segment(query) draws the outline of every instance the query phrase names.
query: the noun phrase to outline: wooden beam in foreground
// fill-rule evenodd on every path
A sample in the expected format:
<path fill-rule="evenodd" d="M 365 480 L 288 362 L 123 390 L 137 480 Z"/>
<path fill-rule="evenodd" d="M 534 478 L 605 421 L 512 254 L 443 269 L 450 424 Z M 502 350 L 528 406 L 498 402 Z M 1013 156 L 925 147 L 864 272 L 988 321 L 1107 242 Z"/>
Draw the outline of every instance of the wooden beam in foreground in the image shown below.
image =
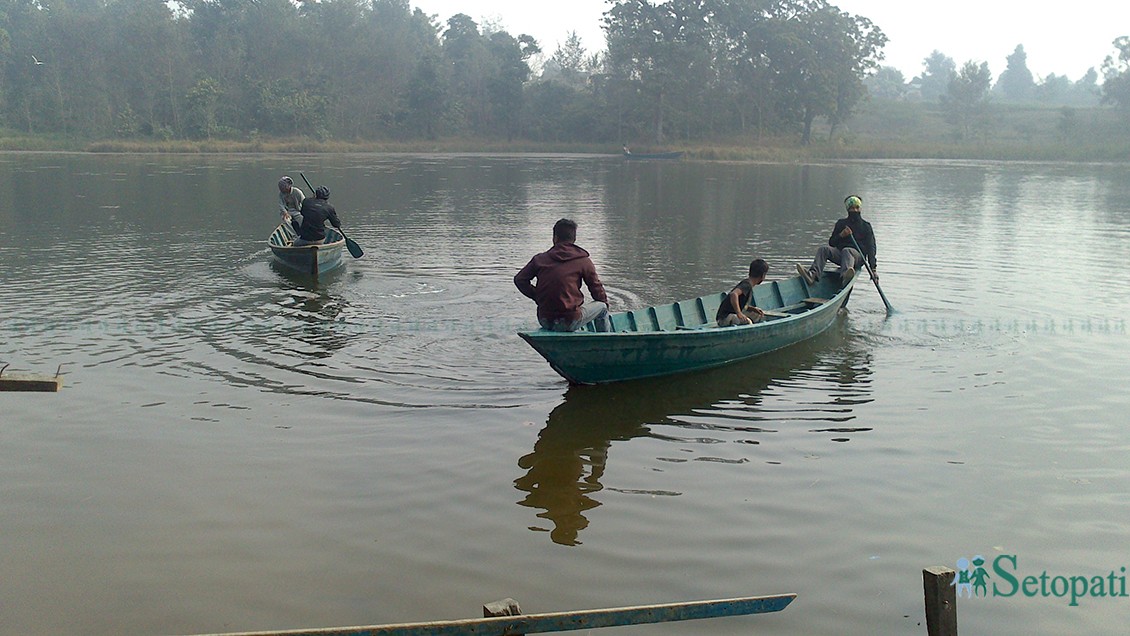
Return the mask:
<path fill-rule="evenodd" d="M 553 632 L 755 614 L 781 611 L 797 597 L 794 593 L 781 595 L 670 603 L 627 607 L 461 620 L 302 630 L 243 632 L 223 636 L 505 636 Z"/>

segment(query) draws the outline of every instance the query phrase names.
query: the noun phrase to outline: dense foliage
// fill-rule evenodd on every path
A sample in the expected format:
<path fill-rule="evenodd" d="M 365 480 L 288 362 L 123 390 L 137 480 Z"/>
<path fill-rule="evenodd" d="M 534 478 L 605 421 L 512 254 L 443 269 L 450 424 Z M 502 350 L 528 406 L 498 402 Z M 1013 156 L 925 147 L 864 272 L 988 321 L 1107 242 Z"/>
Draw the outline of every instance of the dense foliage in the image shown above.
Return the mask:
<path fill-rule="evenodd" d="M 886 36 L 866 18 L 845 13 L 824 0 L 610 0 L 603 19 L 607 48 L 590 53 L 573 34 L 555 51 L 542 51 L 539 42 L 457 14 L 441 25 L 405 0 L 0 0 L 0 127 L 13 132 L 87 139 L 240 139 L 302 137 L 344 140 L 427 140 L 452 137 L 598 144 L 688 142 L 786 135 L 807 145 L 816 127 L 832 135 L 872 96 L 944 104 L 960 137 L 985 127 L 982 107 L 992 81 L 987 66 L 968 63 L 961 68 L 937 50 L 924 61 L 924 73 L 908 83 L 897 70 L 880 67 Z M 1084 98 L 1098 101 L 1097 73 L 1077 83 L 1052 75 L 1037 84 L 1026 67 L 1024 49 L 1018 45 L 994 92 L 1007 100 Z M 1103 68 L 1107 101 L 1126 106 L 1127 48 L 1125 42 Z"/>
<path fill-rule="evenodd" d="M 843 119 L 863 95 L 862 78 L 876 68 L 885 36 L 865 19 L 845 14 L 821 0 L 623 0 L 611 3 L 605 18 L 609 49 L 589 55 L 575 39 L 547 58 L 544 74 L 534 77 L 529 62 L 541 49 L 531 37 L 479 26 L 468 15 L 457 14 L 441 25 L 405 0 L 0 0 L 0 111 L 6 128 L 27 133 L 52 132 L 81 137 L 195 138 L 298 135 L 345 139 L 412 139 L 459 136 L 618 143 L 622 140 L 696 139 L 748 130 L 794 131 L 808 137 L 814 117 Z"/>

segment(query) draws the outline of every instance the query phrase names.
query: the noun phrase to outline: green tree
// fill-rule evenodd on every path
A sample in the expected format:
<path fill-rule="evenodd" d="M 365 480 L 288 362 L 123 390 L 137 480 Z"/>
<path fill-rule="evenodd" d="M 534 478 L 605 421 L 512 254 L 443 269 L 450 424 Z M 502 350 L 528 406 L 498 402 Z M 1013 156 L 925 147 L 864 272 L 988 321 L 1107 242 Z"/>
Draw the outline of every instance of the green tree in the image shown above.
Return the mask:
<path fill-rule="evenodd" d="M 564 44 L 560 45 L 547 62 L 543 78 L 557 80 L 574 87 L 582 86 L 587 79 L 586 50 L 575 30 L 568 34 Z"/>
<path fill-rule="evenodd" d="M 189 91 L 185 98 L 188 124 L 190 129 L 196 136 L 210 139 L 216 133 L 218 122 L 218 104 L 223 93 L 217 80 L 205 77 L 198 81 Z"/>
<path fill-rule="evenodd" d="M 812 126 L 816 117 L 827 117 L 833 129 L 849 117 L 853 108 L 865 94 L 863 78 L 877 69 L 886 36 L 867 19 L 843 13 L 819 0 L 793 0 L 783 3 L 789 9 L 774 21 L 769 48 L 770 63 L 775 72 L 774 82 L 781 106 L 801 127 L 801 143 L 806 145 L 811 142 Z"/>
<path fill-rule="evenodd" d="M 758 0 L 754 2 L 723 2 L 721 42 L 717 48 L 716 63 L 719 67 L 719 97 L 731 104 L 737 129 L 743 133 L 752 128 L 756 130 L 758 139 L 779 120 L 774 92 L 774 70 L 770 62 L 769 54 L 775 4 L 767 0 Z"/>
<path fill-rule="evenodd" d="M 940 100 L 948 91 L 950 84 L 957 74 L 955 60 L 936 50 L 924 60 L 924 71 L 919 79 L 921 96 L 924 101 L 933 101 Z"/>
<path fill-rule="evenodd" d="M 174 14 L 168 5 L 147 0 L 119 0 L 106 7 L 106 34 L 113 45 L 106 49 L 106 67 L 119 70 L 104 77 L 101 85 L 109 92 L 113 109 L 117 112 L 115 130 L 120 135 L 132 128 L 128 135 L 151 134 L 156 130 L 177 127 L 179 99 L 189 90 L 188 78 L 177 69 L 184 66 L 185 55 L 181 28 L 174 19 Z"/>
<path fill-rule="evenodd" d="M 650 129 L 650 138 L 658 145 L 667 139 L 668 118 L 672 112 L 672 95 L 692 96 L 701 93 L 710 76 L 709 22 L 711 18 L 711 4 L 700 0 L 671 0 L 665 3 L 654 3 L 648 0 L 619 0 L 605 15 L 605 29 L 607 34 L 609 71 L 617 87 L 619 110 L 618 117 L 636 120 L 638 128 Z"/>
<path fill-rule="evenodd" d="M 867 77 L 864 82 L 869 94 L 879 99 L 894 100 L 901 100 L 906 96 L 907 90 L 905 77 L 901 71 L 891 66 L 882 66 L 875 74 Z"/>
<path fill-rule="evenodd" d="M 1098 105 L 1101 99 L 1102 91 L 1097 82 L 1098 78 L 1098 74 L 1095 68 L 1091 67 L 1080 79 L 1073 83 L 1071 91 L 1073 104 L 1082 105 Z"/>
<path fill-rule="evenodd" d="M 947 92 L 942 101 L 948 121 L 955 126 L 958 139 L 968 139 L 973 131 L 983 130 L 986 123 L 988 96 L 993 77 L 986 61 L 979 64 L 973 61 L 967 61 L 959 72 L 950 82 Z"/>
<path fill-rule="evenodd" d="M 1121 36 L 1113 41 L 1116 52 L 1106 58 L 1102 66 L 1104 80 L 1102 87 L 1102 102 L 1116 105 L 1130 116 L 1130 36 Z"/>
<path fill-rule="evenodd" d="M 1026 54 L 1022 45 L 1017 45 L 1013 53 L 1006 58 L 1006 69 L 1001 74 L 994 88 L 1005 100 L 1017 102 L 1030 100 L 1033 96 L 1036 84 L 1032 74 L 1026 64 Z"/>
<path fill-rule="evenodd" d="M 405 94 L 405 107 L 402 118 L 406 121 L 411 134 L 431 140 L 436 138 L 439 123 L 446 108 L 446 96 L 442 79 L 440 62 L 437 55 L 425 55 L 418 62 L 414 73 L 407 86 Z"/>
<path fill-rule="evenodd" d="M 465 14 L 456 14 L 449 18 L 443 36 L 442 52 L 450 72 L 452 113 L 458 132 L 478 132 L 488 129 L 490 108 L 488 90 L 486 84 L 490 65 L 485 40 L 479 30 L 477 23 Z"/>
<path fill-rule="evenodd" d="M 522 107 L 523 88 L 530 75 L 530 68 L 527 61 L 530 56 L 541 51 L 533 38 L 527 35 L 521 35 L 517 40 L 504 30 L 490 34 L 487 49 L 491 63 L 488 81 L 488 87 L 491 119 L 495 124 L 506 135 L 507 141 L 511 141 L 518 129 Z"/>

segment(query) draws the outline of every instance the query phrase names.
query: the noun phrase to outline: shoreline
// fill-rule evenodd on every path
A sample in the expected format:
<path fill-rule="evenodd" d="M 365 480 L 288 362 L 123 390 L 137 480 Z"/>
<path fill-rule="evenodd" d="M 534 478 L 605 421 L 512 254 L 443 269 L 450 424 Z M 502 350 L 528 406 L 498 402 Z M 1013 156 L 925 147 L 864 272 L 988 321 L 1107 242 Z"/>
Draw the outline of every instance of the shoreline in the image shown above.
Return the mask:
<path fill-rule="evenodd" d="M 1125 145 L 1113 141 L 1101 144 L 1076 144 L 956 143 L 919 141 L 895 142 L 858 140 L 853 143 L 838 139 L 801 146 L 779 138 L 760 142 L 720 144 L 680 144 L 633 146 L 634 152 L 643 153 L 676 150 L 683 152 L 683 160 L 732 162 L 803 162 L 825 160 L 955 160 L 1096 163 L 1130 163 L 1130 153 Z M 517 155 L 562 154 L 621 156 L 620 145 L 455 139 L 426 142 L 328 141 L 300 138 L 285 140 L 70 140 L 51 137 L 0 137 L 0 152 L 12 153 L 141 154 L 253 154 L 272 155 L 363 154 L 512 154 Z"/>

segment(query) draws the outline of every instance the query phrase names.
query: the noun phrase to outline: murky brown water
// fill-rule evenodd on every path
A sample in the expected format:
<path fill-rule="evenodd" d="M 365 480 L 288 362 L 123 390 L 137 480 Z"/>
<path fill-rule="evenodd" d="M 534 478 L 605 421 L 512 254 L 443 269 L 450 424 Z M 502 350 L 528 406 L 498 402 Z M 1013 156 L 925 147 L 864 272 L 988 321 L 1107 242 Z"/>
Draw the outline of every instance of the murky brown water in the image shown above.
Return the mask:
<path fill-rule="evenodd" d="M 1130 169 L 1107 165 L 881 162 L 800 166 L 622 162 L 618 158 L 466 156 L 161 157 L 0 154 L 0 362 L 22 372 L 65 372 L 60 394 L 0 394 L 0 526 L 3 532 L 0 633 L 185 633 L 386 623 L 477 616 L 483 603 L 510 596 L 529 613 L 793 591 L 800 597 L 779 615 L 621 630 L 627 633 L 923 634 L 921 568 L 975 555 L 1016 554 L 1019 574 L 1105 575 L 1128 564 L 1130 429 L 1125 426 L 1128 339 L 1124 265 L 1130 255 Z M 554 219 L 575 217 L 618 310 L 687 297 L 732 286 L 755 255 L 771 262 L 770 278 L 788 276 L 826 237 L 848 193 L 860 193 L 878 234 L 883 289 L 899 312 L 888 319 L 870 283 L 860 280 L 845 316 L 827 334 L 770 358 L 699 374 L 608 387 L 570 388 L 513 332 L 533 325 L 533 307 L 509 281 L 530 255 L 547 247 Z M 275 223 L 274 182 L 298 171 L 330 187 L 348 232 L 368 253 L 317 287 L 272 267 L 264 241 Z M 1019 596 L 961 599 L 963 633 L 1119 633 L 1130 616 L 1130 598 L 1069 599 Z"/>

